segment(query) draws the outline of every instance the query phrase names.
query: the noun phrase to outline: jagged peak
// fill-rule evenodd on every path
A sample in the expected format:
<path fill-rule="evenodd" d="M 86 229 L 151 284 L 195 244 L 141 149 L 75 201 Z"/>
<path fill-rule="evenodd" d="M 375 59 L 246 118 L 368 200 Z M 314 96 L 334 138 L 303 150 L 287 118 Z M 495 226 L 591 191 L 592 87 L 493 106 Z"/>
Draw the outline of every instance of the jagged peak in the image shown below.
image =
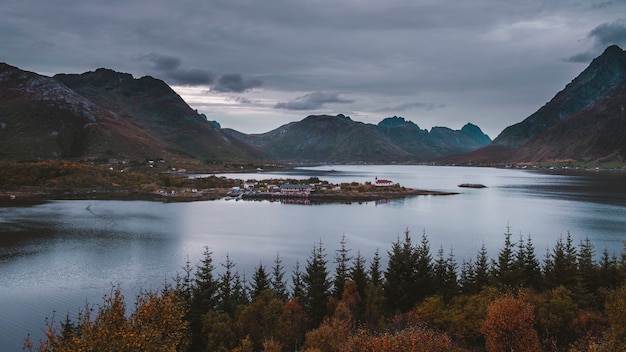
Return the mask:
<path fill-rule="evenodd" d="M 380 122 L 378 124 L 379 127 L 393 128 L 406 126 L 409 127 L 419 128 L 419 126 L 413 122 L 405 119 L 404 117 L 392 116 L 394 117 L 389 117 L 384 119 Z"/>

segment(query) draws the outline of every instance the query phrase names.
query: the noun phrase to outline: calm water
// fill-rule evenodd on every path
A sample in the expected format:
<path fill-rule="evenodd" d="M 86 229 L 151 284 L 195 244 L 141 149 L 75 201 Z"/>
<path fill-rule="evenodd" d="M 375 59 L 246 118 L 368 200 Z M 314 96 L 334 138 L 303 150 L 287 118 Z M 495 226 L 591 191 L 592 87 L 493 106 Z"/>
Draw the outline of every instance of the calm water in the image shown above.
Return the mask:
<path fill-rule="evenodd" d="M 483 243 L 494 258 L 503 243 L 503 235 L 508 223 L 516 237 L 531 235 L 539 257 L 543 258 L 547 248 L 551 248 L 559 237 L 571 233 L 576 243 L 587 236 L 594 242 L 598 256 L 605 247 L 612 253 L 619 254 L 626 239 L 626 174 L 617 172 L 590 172 L 555 174 L 519 170 L 414 166 L 329 166 L 298 169 L 281 173 L 231 174 L 226 176 L 244 179 L 258 179 L 279 177 L 304 178 L 315 176 L 334 182 L 373 181 L 375 177 L 390 179 L 407 187 L 463 192 L 453 196 L 420 196 L 382 203 L 302 205 L 273 202 L 224 200 L 188 203 L 166 203 L 135 201 L 58 201 L 26 208 L 0 208 L 0 350 L 19 351 L 27 333 L 40 337 L 45 318 L 54 314 L 61 320 L 69 313 L 72 318 L 87 302 L 100 304 L 102 295 L 110 293 L 112 285 L 119 285 L 128 298 L 141 289 L 157 289 L 178 274 L 188 258 L 194 265 L 200 260 L 204 245 L 211 248 L 216 266 L 223 263 L 227 254 L 236 262 L 239 273 L 249 278 L 260 263 L 270 268 L 278 252 L 289 277 L 297 259 L 302 268 L 315 243 L 323 241 L 330 264 L 343 234 L 354 256 L 358 250 L 368 261 L 379 248 L 384 261 L 391 244 L 408 228 L 417 240 L 423 231 L 428 235 L 433 254 L 442 246 L 446 252 L 452 249 L 459 263 L 464 258 L 474 258 Z M 461 189 L 456 186 L 461 183 L 482 183 L 489 187 L 484 189 Z"/>

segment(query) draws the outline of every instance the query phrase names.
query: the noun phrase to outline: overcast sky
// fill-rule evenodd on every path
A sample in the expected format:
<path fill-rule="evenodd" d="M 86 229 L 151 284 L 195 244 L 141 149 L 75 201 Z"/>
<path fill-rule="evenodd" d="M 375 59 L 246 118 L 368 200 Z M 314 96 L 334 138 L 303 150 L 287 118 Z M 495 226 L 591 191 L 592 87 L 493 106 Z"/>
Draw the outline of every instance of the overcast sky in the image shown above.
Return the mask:
<path fill-rule="evenodd" d="M 388 116 L 402 116 L 424 128 L 443 125 L 457 130 L 468 122 L 476 124 L 494 139 L 505 127 L 524 119 L 548 101 L 609 45 L 616 44 L 626 49 L 626 0 L 526 0 L 466 0 L 460 1 L 384 0 L 97 0 L 4 0 L 0 10 L 0 61 L 41 74 L 80 73 L 104 67 L 139 76 L 149 75 L 165 80 L 194 108 L 227 127 L 247 133 L 262 133 L 313 114 L 345 114 L 357 121 L 376 123 Z"/>

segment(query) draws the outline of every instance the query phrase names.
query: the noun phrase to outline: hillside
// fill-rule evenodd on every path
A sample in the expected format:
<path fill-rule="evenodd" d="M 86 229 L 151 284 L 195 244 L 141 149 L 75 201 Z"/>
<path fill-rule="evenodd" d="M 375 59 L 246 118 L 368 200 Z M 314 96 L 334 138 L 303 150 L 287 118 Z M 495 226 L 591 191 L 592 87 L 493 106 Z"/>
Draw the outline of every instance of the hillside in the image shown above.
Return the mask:
<path fill-rule="evenodd" d="M 289 123 L 267 133 L 247 135 L 233 130 L 226 130 L 230 135 L 248 143 L 265 152 L 271 159 L 289 162 L 365 162 L 378 163 L 401 162 L 420 162 L 440 156 L 469 151 L 485 145 L 490 142 L 489 137 L 483 134 L 478 127 L 468 124 L 460 132 L 443 127 L 436 127 L 429 131 L 420 129 L 416 124 L 399 117 L 388 118 L 375 125 L 355 121 L 339 113 L 335 116 L 325 115 L 311 115 L 300 121 Z"/>
<path fill-rule="evenodd" d="M 616 46 L 610 46 L 598 57 L 593 60 L 587 68 L 545 105 L 521 122 L 508 127 L 487 146 L 470 153 L 439 159 L 443 162 L 465 163 L 469 162 L 490 164 L 561 161 L 610 162 L 624 162 L 626 158 L 626 124 L 623 109 L 626 104 L 624 92 L 626 81 L 626 52 Z"/>
<path fill-rule="evenodd" d="M 248 161 L 262 159 L 261 153 L 241 142 L 228 136 L 187 105 L 173 90 L 162 81 L 151 77 L 134 78 L 130 75 L 104 69 L 77 75 L 64 74 L 48 77 L 24 71 L 6 64 L 0 64 L 0 159 L 7 160 L 83 159 L 106 158 L 141 160 L 162 158 L 167 160 L 188 163 L 226 161 Z"/>

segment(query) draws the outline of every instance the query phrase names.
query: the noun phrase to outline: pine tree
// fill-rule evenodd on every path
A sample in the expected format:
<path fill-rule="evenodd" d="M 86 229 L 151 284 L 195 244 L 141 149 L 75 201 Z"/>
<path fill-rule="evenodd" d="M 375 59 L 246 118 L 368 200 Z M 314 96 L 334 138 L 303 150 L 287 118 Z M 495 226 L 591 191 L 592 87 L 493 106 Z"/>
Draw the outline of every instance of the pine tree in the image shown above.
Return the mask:
<path fill-rule="evenodd" d="M 300 305 L 304 305 L 305 293 L 305 285 L 302 278 L 303 274 L 301 270 L 300 271 L 300 266 L 298 261 L 296 261 L 295 267 L 293 271 L 291 280 L 292 284 L 292 290 L 291 297 L 297 301 Z"/>
<path fill-rule="evenodd" d="M 307 265 L 302 279 L 305 288 L 304 297 L 304 307 L 311 320 L 311 326 L 318 327 L 326 314 L 326 309 L 330 293 L 331 283 L 328 278 L 329 273 L 326 266 L 327 264 L 325 251 L 320 240 L 319 245 L 314 247 L 310 257 L 307 261 Z"/>
<path fill-rule="evenodd" d="M 473 263 L 471 259 L 467 260 L 463 259 L 461 266 L 461 271 L 459 279 L 459 284 L 461 293 L 469 295 L 470 294 L 474 294 L 478 292 L 476 289 L 475 274 L 475 268 Z"/>
<path fill-rule="evenodd" d="M 593 299 L 591 295 L 598 287 L 598 274 L 596 266 L 593 259 L 595 253 L 594 247 L 588 236 L 585 240 L 580 242 L 578 254 L 578 274 L 576 288 L 574 291 L 578 297 L 578 300 L 582 303 L 587 302 L 591 303 Z"/>
<path fill-rule="evenodd" d="M 369 281 L 375 286 L 382 287 L 383 283 L 383 276 L 381 270 L 380 263 L 381 257 L 380 259 L 379 249 L 376 249 L 372 262 L 369 269 Z"/>
<path fill-rule="evenodd" d="M 424 233 L 422 237 L 422 241 L 419 247 L 414 247 L 411 240 L 408 229 L 405 232 L 404 242 L 400 242 L 399 238 L 393 245 L 389 253 L 389 260 L 387 268 L 385 272 L 385 283 L 384 288 L 385 298 L 393 310 L 405 312 L 411 309 L 418 301 L 423 299 L 433 292 L 432 277 L 432 266 L 428 241 Z"/>
<path fill-rule="evenodd" d="M 512 288 L 516 287 L 514 268 L 513 266 L 514 258 L 513 246 L 511 240 L 510 226 L 507 226 L 507 230 L 505 233 L 505 241 L 504 246 L 498 256 L 497 262 L 494 263 L 494 269 L 493 273 L 494 281 L 500 286 L 506 288 Z"/>
<path fill-rule="evenodd" d="M 368 279 L 365 267 L 366 263 L 364 258 L 358 251 L 353 264 L 353 266 L 349 269 L 350 273 L 349 278 L 355 283 L 358 294 L 359 293 L 360 297 L 365 298 L 365 292 L 368 283 Z"/>
<path fill-rule="evenodd" d="M 217 304 L 217 300 L 218 284 L 213 275 L 214 266 L 212 260 L 212 253 L 208 247 L 204 247 L 203 257 L 196 268 L 195 277 L 191 289 L 191 300 L 189 316 L 191 336 L 191 340 L 190 351 L 201 351 L 206 345 L 206 337 L 202 332 L 202 316 L 215 309 Z"/>
<path fill-rule="evenodd" d="M 350 262 L 353 258 L 348 255 L 349 251 L 346 247 L 345 235 L 343 235 L 340 244 L 340 248 L 336 251 L 335 262 L 336 266 L 334 279 L 333 286 L 332 295 L 337 298 L 341 298 L 343 291 L 345 283 L 349 276 L 349 268 Z"/>
<path fill-rule="evenodd" d="M 277 252 L 274 262 L 273 271 L 272 269 L 271 288 L 281 300 L 286 301 L 288 298 L 287 286 L 284 280 L 284 276 L 285 272 L 281 260 Z"/>
<path fill-rule="evenodd" d="M 413 289 L 414 289 L 416 302 L 421 301 L 435 292 L 435 289 L 433 283 L 433 271 L 432 258 L 430 252 L 430 247 L 428 239 L 424 230 L 420 244 L 415 251 L 416 262 L 415 271 L 415 281 Z"/>
<path fill-rule="evenodd" d="M 224 272 L 218 276 L 218 300 L 216 310 L 220 313 L 232 314 L 235 310 L 236 304 L 234 292 L 235 280 L 235 274 L 234 270 L 236 266 L 227 253 L 225 263 L 221 264 L 224 269 Z"/>
<path fill-rule="evenodd" d="M 271 284 L 264 267 L 261 262 L 255 271 L 252 279 L 251 286 L 251 298 L 253 299 L 259 296 L 262 292 L 271 288 Z"/>
<path fill-rule="evenodd" d="M 542 275 L 540 265 L 538 260 L 535 254 L 535 250 L 530 234 L 529 234 L 527 238 L 525 247 L 524 248 L 525 253 L 524 257 L 525 261 L 524 266 L 524 275 L 526 279 L 527 287 L 535 289 L 541 288 L 542 284 Z"/>
<path fill-rule="evenodd" d="M 577 269 L 577 256 L 576 249 L 573 245 L 571 235 L 568 233 L 566 240 L 564 242 L 563 237 L 559 238 L 552 251 L 548 253 L 548 255 L 545 261 L 544 271 L 548 288 L 555 288 L 561 285 L 569 289 L 573 289 L 576 283 Z"/>
<path fill-rule="evenodd" d="M 489 259 L 487 250 L 485 244 L 483 243 L 476 258 L 475 267 L 474 279 L 476 287 L 476 293 L 480 292 L 484 287 L 491 285 L 491 272 L 492 270 L 489 264 Z"/>

